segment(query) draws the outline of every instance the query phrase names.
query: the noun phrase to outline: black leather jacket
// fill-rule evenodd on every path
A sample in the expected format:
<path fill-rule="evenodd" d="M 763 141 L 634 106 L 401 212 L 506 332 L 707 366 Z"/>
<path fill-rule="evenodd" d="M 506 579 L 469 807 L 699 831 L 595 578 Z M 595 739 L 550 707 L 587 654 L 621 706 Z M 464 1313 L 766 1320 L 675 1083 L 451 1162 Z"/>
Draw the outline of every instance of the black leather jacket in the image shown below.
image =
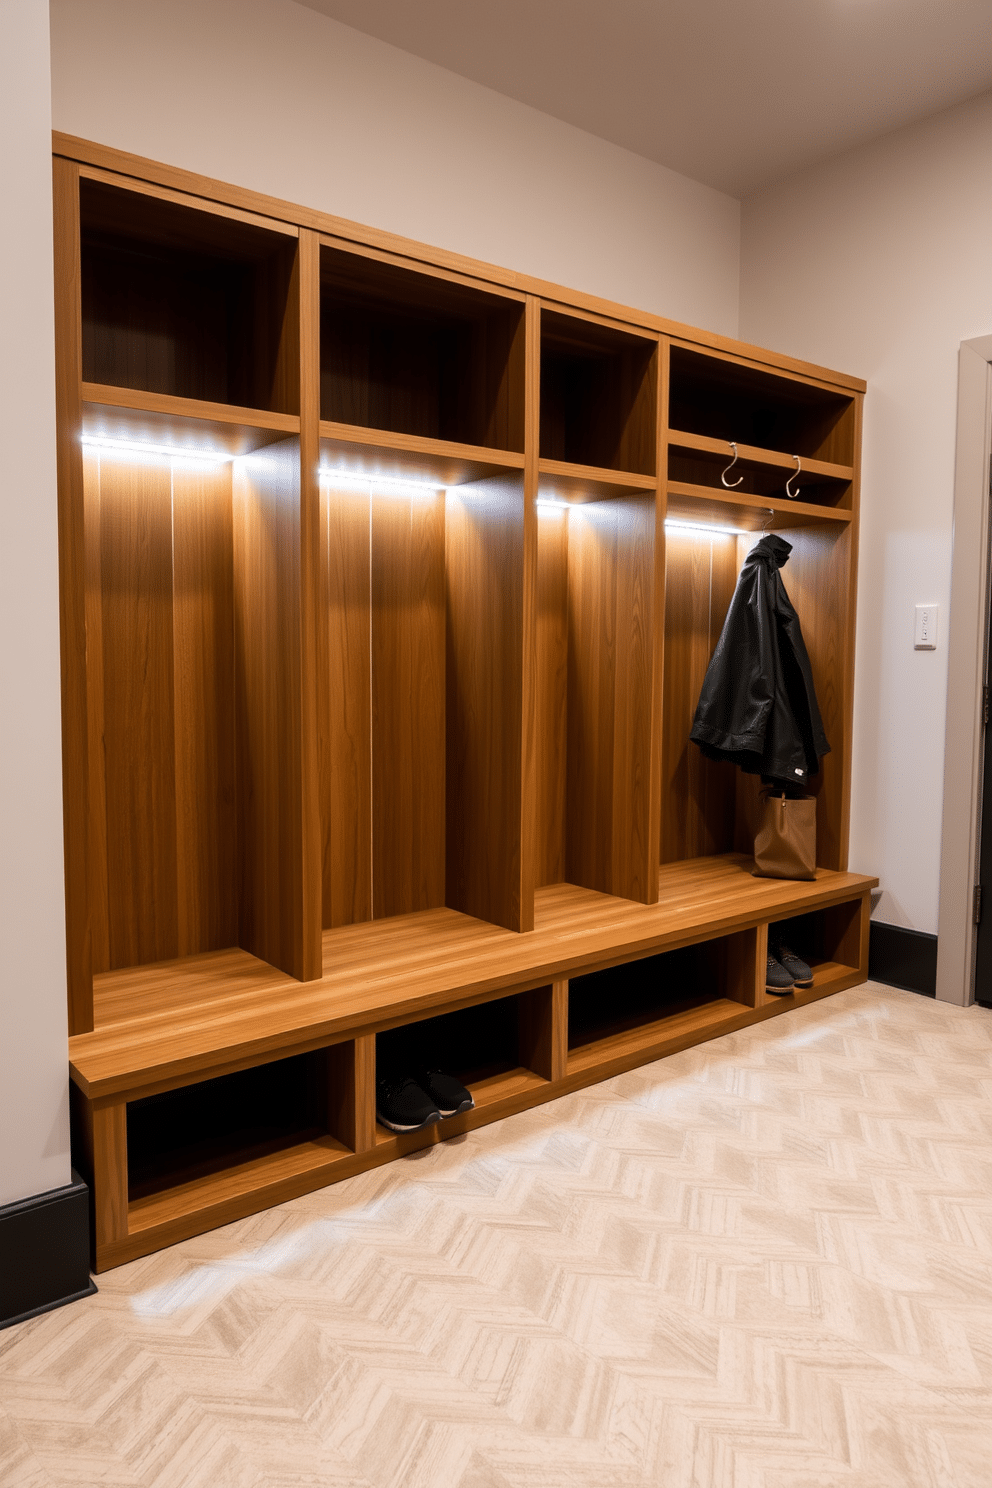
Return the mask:
<path fill-rule="evenodd" d="M 740 575 L 719 640 L 705 676 L 690 736 L 708 758 L 734 761 L 742 770 L 800 787 L 819 770 L 819 758 L 829 751 L 814 688 L 812 673 L 797 614 L 789 600 L 779 572 L 792 550 L 790 544 L 775 534 L 762 538 L 749 553 Z"/>

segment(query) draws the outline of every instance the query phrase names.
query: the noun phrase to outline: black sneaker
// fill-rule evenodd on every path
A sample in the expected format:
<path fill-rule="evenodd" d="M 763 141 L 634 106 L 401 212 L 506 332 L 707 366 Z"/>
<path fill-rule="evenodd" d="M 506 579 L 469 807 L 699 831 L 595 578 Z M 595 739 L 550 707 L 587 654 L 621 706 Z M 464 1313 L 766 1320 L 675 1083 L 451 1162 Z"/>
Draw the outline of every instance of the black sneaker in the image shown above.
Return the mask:
<path fill-rule="evenodd" d="M 779 962 L 792 977 L 796 986 L 802 988 L 812 987 L 813 983 L 813 975 L 810 967 L 786 946 L 781 943 L 777 948 L 777 954 Z"/>
<path fill-rule="evenodd" d="M 789 995 L 793 992 L 795 985 L 794 979 L 788 970 L 770 953 L 767 958 L 766 973 L 766 992 L 782 996 Z"/>
<path fill-rule="evenodd" d="M 393 1080 L 385 1078 L 376 1079 L 376 1115 L 379 1123 L 393 1131 L 403 1133 L 417 1130 L 436 1123 L 441 1119 L 441 1112 L 417 1081 L 407 1075 Z"/>
<path fill-rule="evenodd" d="M 474 1108 L 475 1102 L 470 1092 L 455 1078 L 437 1069 L 419 1071 L 417 1078 L 421 1088 L 437 1107 L 442 1117 L 446 1118 Z"/>

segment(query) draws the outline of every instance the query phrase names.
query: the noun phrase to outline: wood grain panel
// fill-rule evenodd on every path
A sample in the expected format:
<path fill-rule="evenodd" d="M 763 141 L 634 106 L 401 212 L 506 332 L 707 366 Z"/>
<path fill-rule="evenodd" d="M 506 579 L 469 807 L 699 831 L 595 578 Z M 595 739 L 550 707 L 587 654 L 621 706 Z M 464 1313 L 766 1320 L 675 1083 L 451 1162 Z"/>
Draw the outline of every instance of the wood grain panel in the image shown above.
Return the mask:
<path fill-rule="evenodd" d="M 53 163 L 54 250 L 55 254 L 56 452 L 57 459 L 62 741 L 62 776 L 68 1008 L 69 1034 L 88 1032 L 93 1026 L 89 882 L 90 868 L 88 835 L 89 737 L 86 662 L 86 557 L 82 452 L 79 440 L 82 422 L 80 391 L 82 374 L 79 173 L 77 165 L 57 158 Z"/>
<path fill-rule="evenodd" d="M 665 535 L 666 564 L 665 665 L 662 740 L 662 774 L 661 861 L 666 863 L 729 850 L 734 844 L 734 808 L 737 770 L 731 765 L 707 760 L 688 738 L 704 677 L 720 634 L 737 578 L 737 545 L 734 537 L 668 529 Z"/>
<path fill-rule="evenodd" d="M 373 494 L 371 501 L 372 908 L 376 918 L 436 907 L 444 903 L 445 699 L 445 607 L 444 584 L 445 508 L 443 493 L 426 490 L 415 495 Z"/>
<path fill-rule="evenodd" d="M 591 504 L 573 510 L 569 518 L 567 733 L 568 779 L 568 834 L 565 875 L 570 881 L 648 903 L 656 894 L 657 828 L 652 816 L 655 649 L 655 504 L 653 495 Z"/>
<path fill-rule="evenodd" d="M 102 972 L 110 969 L 109 894 L 107 848 L 107 814 L 104 730 L 103 601 L 101 570 L 102 549 L 100 456 L 87 450 L 83 463 L 83 496 L 85 531 L 86 689 L 88 720 L 88 853 L 90 867 L 87 886 L 93 971 Z"/>
<path fill-rule="evenodd" d="M 323 870 L 319 748 L 322 684 L 328 673 L 326 613 L 322 603 L 323 568 L 321 504 L 319 481 L 320 440 L 319 245 L 314 233 L 301 228 L 295 270 L 289 293 L 290 321 L 281 334 L 279 357 L 283 372 L 285 396 L 291 399 L 294 382 L 298 387 L 300 417 L 299 479 L 300 483 L 300 594 L 299 598 L 300 686 L 301 937 L 300 962 L 304 981 L 321 975 L 321 950 Z"/>
<path fill-rule="evenodd" d="M 523 482 L 498 478 L 462 487 L 448 496 L 446 556 L 447 621 L 446 674 L 447 714 L 447 777 L 446 904 L 514 931 L 532 928 L 532 896 L 524 894 L 522 801 L 523 763 L 524 624 L 534 613 L 525 609 L 525 523 Z"/>
<path fill-rule="evenodd" d="M 536 883 L 540 886 L 565 879 L 567 747 L 568 602 L 568 511 L 563 508 L 538 511 L 536 637 L 535 816 Z"/>
<path fill-rule="evenodd" d="M 92 1196 L 91 1228 L 96 1256 L 104 1246 L 125 1240 L 128 1233 L 128 1185 L 126 1103 L 120 1100 L 94 1108 L 87 1100 L 77 1100 L 73 1107 L 82 1159 L 87 1165 L 86 1175 L 91 1186 Z"/>
<path fill-rule="evenodd" d="M 324 567 L 323 588 L 327 630 L 326 665 L 323 675 L 319 745 L 323 878 L 323 924 L 326 929 L 372 919 L 372 765 L 370 555 L 371 514 L 369 493 L 338 487 L 331 478 L 321 483 Z"/>
<path fill-rule="evenodd" d="M 172 607 L 172 488 L 170 467 L 163 462 L 141 462 L 101 458 L 100 487 L 102 618 L 110 965 L 121 967 L 175 956 L 178 947 L 177 844 L 175 801 L 174 647 Z"/>
<path fill-rule="evenodd" d="M 177 898 L 178 955 L 188 955 L 235 945 L 238 937 L 235 740 L 232 475 L 229 465 L 208 469 L 178 465 L 173 472 L 173 620 Z"/>
<path fill-rule="evenodd" d="M 304 876 L 302 744 L 301 735 L 301 616 L 300 457 L 298 441 L 288 440 L 237 461 L 234 485 L 235 689 L 238 785 L 238 831 L 240 872 L 239 943 L 263 959 L 302 980 L 308 970 L 303 933 Z"/>
<path fill-rule="evenodd" d="M 519 1035 L 520 1057 L 525 1066 L 546 1080 L 555 1081 L 563 1078 L 566 1070 L 568 1051 L 568 980 L 557 980 L 551 984 L 522 994 L 519 999 Z"/>
<path fill-rule="evenodd" d="M 364 1152 L 375 1146 L 375 1035 L 363 1035 L 358 1038 L 334 1045 L 327 1050 L 328 1118 L 330 1134 L 351 1151 Z"/>

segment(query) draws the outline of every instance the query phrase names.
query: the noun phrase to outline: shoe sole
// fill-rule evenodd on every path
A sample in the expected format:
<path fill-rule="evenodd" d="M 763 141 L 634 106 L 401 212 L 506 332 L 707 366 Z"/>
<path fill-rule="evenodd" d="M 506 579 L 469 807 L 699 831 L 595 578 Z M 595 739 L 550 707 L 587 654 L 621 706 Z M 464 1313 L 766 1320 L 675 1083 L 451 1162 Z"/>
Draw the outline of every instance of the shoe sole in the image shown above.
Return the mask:
<path fill-rule="evenodd" d="M 401 1134 L 417 1131 L 438 1123 L 441 1118 L 441 1112 L 434 1112 L 428 1117 L 424 1121 L 410 1125 L 399 1124 L 384 1117 L 378 1110 L 376 1116 L 377 1122 L 388 1129 Z"/>
<path fill-rule="evenodd" d="M 770 994 L 778 996 L 787 996 L 792 994 L 795 990 L 796 984 L 786 987 L 770 986 L 766 984 L 765 991 Z"/>
<path fill-rule="evenodd" d="M 451 1109 L 439 1108 L 442 1119 L 447 1119 L 455 1115 L 460 1114 L 475 1108 L 475 1100 L 470 1098 L 460 1104 L 456 1107 Z"/>

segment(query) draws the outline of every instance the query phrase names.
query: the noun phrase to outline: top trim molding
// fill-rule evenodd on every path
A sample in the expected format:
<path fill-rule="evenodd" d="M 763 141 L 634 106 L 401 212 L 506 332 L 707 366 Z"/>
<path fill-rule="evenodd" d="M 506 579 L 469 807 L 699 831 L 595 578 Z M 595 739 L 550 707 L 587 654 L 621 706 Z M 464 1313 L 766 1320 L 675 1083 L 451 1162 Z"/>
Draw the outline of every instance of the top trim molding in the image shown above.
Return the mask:
<path fill-rule="evenodd" d="M 865 392 L 865 380 L 709 332 L 546 281 L 289 202 L 56 131 L 53 135 L 53 155 L 212 202 L 218 202 L 280 225 L 306 229 L 470 277 L 521 293 L 533 295 L 598 316 L 605 316 L 645 330 L 677 338 L 713 350 L 752 357 L 763 365 L 829 384 L 850 392 Z"/>

